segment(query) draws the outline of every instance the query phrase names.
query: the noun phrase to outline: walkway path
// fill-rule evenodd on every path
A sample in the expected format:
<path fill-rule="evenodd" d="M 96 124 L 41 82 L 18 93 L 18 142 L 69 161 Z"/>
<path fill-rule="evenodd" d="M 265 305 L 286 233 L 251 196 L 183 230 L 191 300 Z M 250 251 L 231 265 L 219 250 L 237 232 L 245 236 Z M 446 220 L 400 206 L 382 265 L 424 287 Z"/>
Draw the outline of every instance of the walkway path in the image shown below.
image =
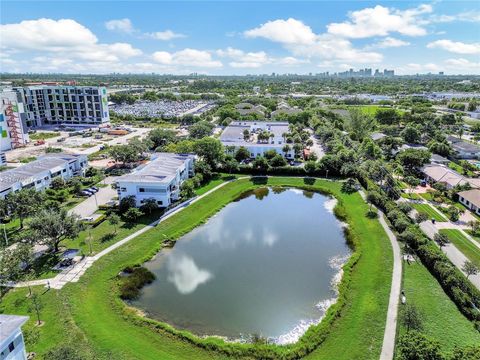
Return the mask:
<path fill-rule="evenodd" d="M 393 267 L 391 288 L 385 329 L 381 353 L 380 360 L 392 360 L 394 356 L 397 322 L 398 310 L 402 280 L 402 259 L 400 247 L 396 237 L 389 227 L 385 220 L 385 216 L 383 212 L 377 209 L 379 216 L 379 221 L 387 235 L 391 244 L 393 252 Z M 365 201 L 366 198 L 364 192 L 360 190 L 360 194 Z"/>
<path fill-rule="evenodd" d="M 229 183 L 237 179 L 233 179 L 215 187 L 203 194 L 195 198 L 185 202 L 172 209 L 163 215 L 157 220 L 147 225 L 141 229 L 112 245 L 93 256 L 87 256 L 73 266 L 63 271 L 53 278 L 8 284 L 8 286 L 15 287 L 22 287 L 42 285 L 49 286 L 55 289 L 61 289 L 66 284 L 70 282 L 77 282 L 89 267 L 97 260 L 135 238 L 151 229 L 163 221 L 180 212 L 187 206 L 196 202 Z"/>

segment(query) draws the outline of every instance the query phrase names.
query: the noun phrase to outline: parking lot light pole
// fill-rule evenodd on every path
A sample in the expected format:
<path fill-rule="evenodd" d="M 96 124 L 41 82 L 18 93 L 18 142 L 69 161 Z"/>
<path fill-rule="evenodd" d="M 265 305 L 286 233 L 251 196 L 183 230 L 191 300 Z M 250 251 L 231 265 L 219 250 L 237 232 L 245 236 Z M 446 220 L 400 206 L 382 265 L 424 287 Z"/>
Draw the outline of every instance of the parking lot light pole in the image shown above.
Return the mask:
<path fill-rule="evenodd" d="M 7 248 L 8 246 L 8 239 L 6 231 L 6 225 L 5 223 L 3 224 L 4 236 L 6 244 Z"/>

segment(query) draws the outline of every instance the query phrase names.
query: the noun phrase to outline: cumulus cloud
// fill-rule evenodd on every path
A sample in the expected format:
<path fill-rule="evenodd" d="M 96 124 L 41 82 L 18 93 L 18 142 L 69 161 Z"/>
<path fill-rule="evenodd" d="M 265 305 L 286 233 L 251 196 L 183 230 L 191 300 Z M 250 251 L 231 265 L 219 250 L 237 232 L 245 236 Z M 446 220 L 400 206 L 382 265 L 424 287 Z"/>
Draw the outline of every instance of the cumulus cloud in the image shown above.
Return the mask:
<path fill-rule="evenodd" d="M 163 31 L 149 33 L 146 33 L 145 36 L 151 38 L 158 40 L 165 41 L 167 41 L 178 38 L 184 38 L 187 36 L 185 35 L 180 33 L 176 33 L 170 30 L 167 30 Z"/>
<path fill-rule="evenodd" d="M 301 44 L 306 45 L 314 43 L 316 36 L 310 27 L 296 19 L 290 18 L 286 20 L 279 19 L 273 21 L 269 21 L 256 28 L 244 32 L 245 37 L 254 38 L 261 37 L 276 42 L 287 44 Z"/>
<path fill-rule="evenodd" d="M 449 69 L 455 70 L 457 74 L 462 72 L 467 73 L 478 73 L 478 69 L 480 69 L 480 62 L 475 62 L 462 58 L 455 58 L 457 59 L 451 58 L 453 59 L 446 59 L 445 63 Z"/>
<path fill-rule="evenodd" d="M 168 281 L 174 284 L 177 289 L 180 293 L 185 295 L 194 292 L 198 286 L 205 283 L 214 276 L 209 271 L 199 268 L 196 264 L 193 259 L 185 255 L 179 256 L 171 256 L 168 261 L 167 265 L 168 271 Z"/>
<path fill-rule="evenodd" d="M 349 21 L 338 23 L 332 23 L 326 26 L 328 33 L 348 38 L 366 38 L 376 36 L 386 36 L 393 31 L 408 36 L 421 36 L 426 35 L 427 31 L 421 24 L 423 23 L 419 17 L 424 14 L 431 13 L 433 9 L 430 5 L 421 5 L 415 8 L 404 10 L 398 10 L 378 5 L 372 8 L 367 8 L 349 13 Z"/>
<path fill-rule="evenodd" d="M 126 18 L 122 19 L 116 19 L 105 22 L 105 26 L 107 30 L 128 33 L 132 33 L 134 30 L 133 26 L 130 19 Z"/>
<path fill-rule="evenodd" d="M 475 11 L 473 10 L 452 15 L 448 15 L 442 14 L 444 15 L 431 15 L 428 20 L 433 23 L 442 23 L 457 22 L 455 21 L 462 22 L 480 22 L 480 11 Z"/>
<path fill-rule="evenodd" d="M 242 50 L 229 47 L 225 50 L 221 49 L 217 50 L 216 52 L 218 56 L 230 58 L 234 61 L 230 61 L 229 65 L 234 68 L 258 68 L 273 61 L 264 51 L 254 52 L 245 52 Z"/>
<path fill-rule="evenodd" d="M 280 19 L 268 22 L 256 28 L 244 32 L 246 37 L 261 37 L 281 44 L 296 57 L 311 58 L 320 58 L 328 60 L 335 60 L 341 62 L 347 61 L 355 63 L 377 63 L 383 60 L 382 54 L 374 52 L 356 49 L 348 39 L 327 33 L 318 35 L 314 33 L 310 27 L 302 22 L 292 18 L 285 20 Z"/>
<path fill-rule="evenodd" d="M 153 59 L 158 63 L 164 65 L 174 65 L 194 67 L 207 68 L 218 68 L 224 66 L 221 62 L 213 59 L 211 53 L 207 51 L 188 48 L 172 53 L 165 51 L 158 51 L 153 54 Z"/>
<path fill-rule="evenodd" d="M 467 44 L 469 43 L 458 42 L 446 39 L 441 39 L 443 40 L 439 40 L 431 42 L 426 46 L 429 48 L 437 48 L 445 50 L 451 52 L 461 54 L 480 54 L 480 43 L 473 43 Z"/>
<path fill-rule="evenodd" d="M 410 45 L 410 43 L 406 41 L 399 39 L 391 37 L 387 37 L 367 47 L 367 49 L 380 48 L 389 48 L 406 46 Z"/>

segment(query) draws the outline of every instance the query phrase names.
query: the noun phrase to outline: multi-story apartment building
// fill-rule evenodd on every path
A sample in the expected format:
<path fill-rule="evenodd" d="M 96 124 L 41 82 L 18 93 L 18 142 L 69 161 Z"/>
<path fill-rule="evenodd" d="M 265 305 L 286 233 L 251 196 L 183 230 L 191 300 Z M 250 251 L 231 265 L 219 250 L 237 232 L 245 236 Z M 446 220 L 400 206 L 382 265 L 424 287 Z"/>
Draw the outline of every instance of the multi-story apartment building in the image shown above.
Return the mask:
<path fill-rule="evenodd" d="M 28 320 L 28 316 L 6 315 L 2 314 L 0 317 L 0 359 L 4 360 L 26 360 L 27 358 L 26 350 L 23 336 L 21 326 Z"/>
<path fill-rule="evenodd" d="M 45 155 L 34 161 L 13 169 L 0 172 L 0 198 L 5 198 L 10 192 L 14 192 L 26 188 L 33 188 L 39 191 L 46 189 L 55 178 L 60 177 L 65 180 L 67 180 L 74 176 L 83 176 L 88 163 L 86 155 L 73 155 L 62 153 L 54 153 Z"/>
<path fill-rule="evenodd" d="M 10 90 L 0 92 L 0 151 L 5 151 L 24 146 L 29 141 L 26 123 L 26 114 L 24 110 L 24 105 L 20 94 L 15 91 Z"/>
<path fill-rule="evenodd" d="M 21 94 L 25 108 L 26 116 L 26 126 L 33 127 L 51 124 L 82 125 L 98 125 L 104 123 L 109 122 L 108 102 L 106 88 L 102 87 L 84 86 L 68 86 L 58 85 L 54 86 L 44 85 L 38 85 L 34 86 L 20 87 L 13 89 Z"/>
<path fill-rule="evenodd" d="M 180 187 L 183 182 L 191 176 L 193 176 L 195 155 L 184 154 L 162 153 L 158 153 L 154 159 L 149 163 L 137 169 L 133 173 L 118 177 L 116 181 L 117 192 L 120 200 L 131 195 L 135 197 L 137 206 L 141 206 L 145 200 L 153 198 L 157 203 L 159 207 L 167 207 L 173 202 L 180 198 Z"/>

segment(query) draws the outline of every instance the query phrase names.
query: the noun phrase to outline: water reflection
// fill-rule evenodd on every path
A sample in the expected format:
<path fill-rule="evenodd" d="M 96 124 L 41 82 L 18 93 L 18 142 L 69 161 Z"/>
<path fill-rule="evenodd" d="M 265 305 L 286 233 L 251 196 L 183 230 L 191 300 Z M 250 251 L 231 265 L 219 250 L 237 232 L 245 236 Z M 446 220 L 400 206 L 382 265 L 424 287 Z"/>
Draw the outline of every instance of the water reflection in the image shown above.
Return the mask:
<path fill-rule="evenodd" d="M 186 295 L 194 292 L 198 286 L 207 282 L 213 277 L 212 273 L 207 270 L 199 268 L 191 257 L 181 254 L 172 254 L 169 258 L 167 263 L 168 275 L 167 277 L 168 281 L 174 284 L 179 293 Z"/>

